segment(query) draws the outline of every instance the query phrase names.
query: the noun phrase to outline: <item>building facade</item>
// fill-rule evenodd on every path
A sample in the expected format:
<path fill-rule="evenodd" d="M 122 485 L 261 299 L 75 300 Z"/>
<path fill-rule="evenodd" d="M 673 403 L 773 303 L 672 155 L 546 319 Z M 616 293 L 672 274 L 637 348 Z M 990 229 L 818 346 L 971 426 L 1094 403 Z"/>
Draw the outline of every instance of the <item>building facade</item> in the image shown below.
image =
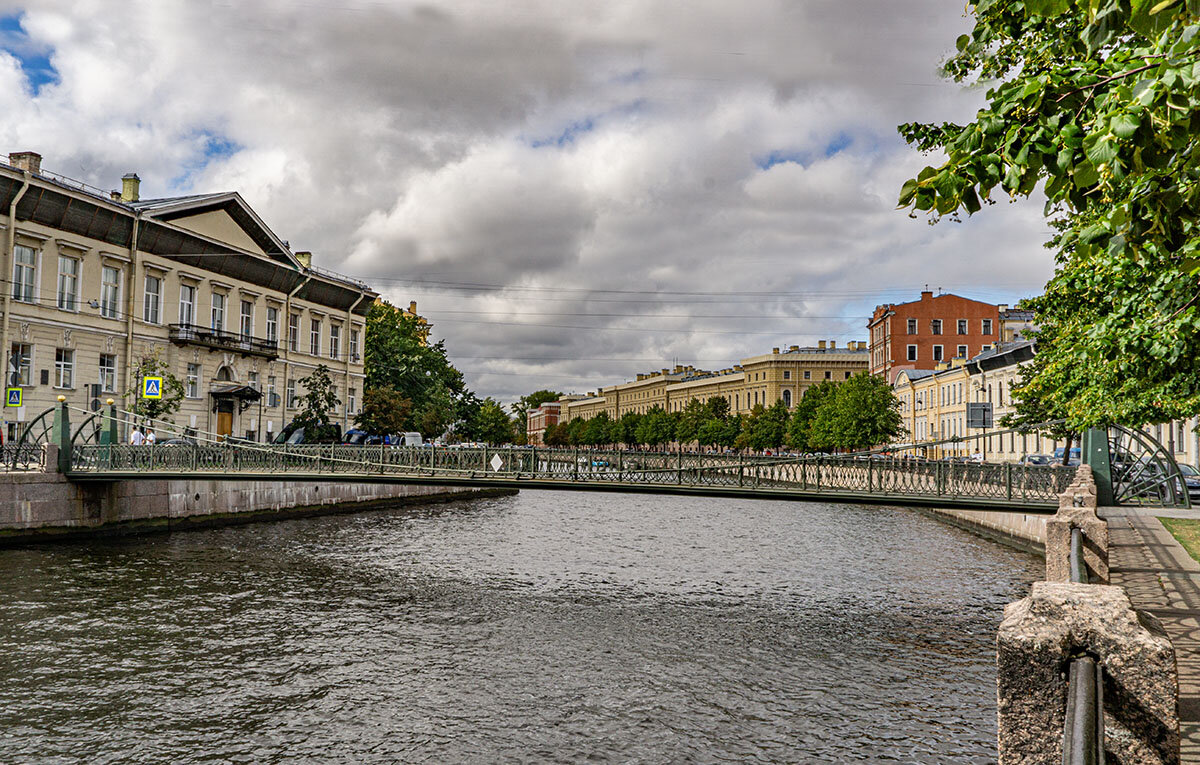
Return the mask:
<path fill-rule="evenodd" d="M 889 382 L 894 382 L 898 373 L 906 369 L 931 369 L 954 358 L 968 359 L 984 351 L 1000 339 L 1000 313 L 999 306 L 950 294 L 934 295 L 932 291 L 923 291 L 917 301 L 876 306 L 868 325 L 870 348 L 870 370 L 872 374 L 886 376 Z"/>
<path fill-rule="evenodd" d="M 547 427 L 558 424 L 562 403 L 558 401 L 544 402 L 538 407 L 527 412 L 526 435 L 528 445 L 544 445 L 544 434 Z"/>
<path fill-rule="evenodd" d="M 774 348 L 768 353 L 743 359 L 740 365 L 717 371 L 702 371 L 690 366 L 681 366 L 638 375 L 634 380 L 600 389 L 579 400 L 563 401 L 562 420 L 589 419 L 604 411 L 614 420 L 630 412 L 644 414 L 657 406 L 667 412 L 682 411 L 692 399 L 703 402 L 713 397 L 726 398 L 731 414 L 747 414 L 756 406 L 768 407 L 781 400 L 792 409 L 810 386 L 825 380 L 842 381 L 867 369 L 867 348 L 865 342 L 852 342 L 840 349 L 834 341 L 820 341 L 816 347 L 791 346 L 785 350 Z"/>
<path fill-rule="evenodd" d="M 124 176 L 121 191 L 106 193 L 43 171 L 37 153 L 10 154 L 8 165 L 0 163 L 0 227 L 6 240 L 0 268 L 8 283 L 0 294 L 0 346 L 6 353 L 6 385 L 22 389 L 23 406 L 3 409 L 3 428 L 9 439 L 62 395 L 71 407 L 86 410 L 111 397 L 128 410 L 140 383 L 132 371 L 141 360 L 156 357 L 183 385 L 185 394 L 173 424 L 200 433 L 268 441 L 296 415 L 304 379 L 320 365 L 328 367 L 340 403 L 336 421 L 346 428 L 360 408 L 363 388 L 364 315 L 377 294 L 361 282 L 312 266 L 310 252 L 293 252 L 235 192 L 141 200 L 137 175 Z"/>

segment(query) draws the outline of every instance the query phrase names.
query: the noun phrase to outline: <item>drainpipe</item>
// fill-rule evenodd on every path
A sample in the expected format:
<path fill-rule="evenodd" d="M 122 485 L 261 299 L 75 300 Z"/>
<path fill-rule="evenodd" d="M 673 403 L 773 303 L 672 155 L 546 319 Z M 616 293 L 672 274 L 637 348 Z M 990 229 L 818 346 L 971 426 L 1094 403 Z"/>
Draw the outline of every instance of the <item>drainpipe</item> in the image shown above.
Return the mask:
<path fill-rule="evenodd" d="M 16 222 L 16 207 L 26 192 L 30 184 L 31 173 L 27 170 L 23 170 L 23 183 L 11 202 L 9 207 L 8 218 L 7 244 L 5 252 L 7 257 L 2 273 L 11 274 L 14 257 Z M 3 313 L 2 326 L 0 330 L 0 346 L 3 350 L 3 358 L 10 358 L 10 350 L 8 341 L 10 318 L 11 289 L 6 287 L 0 291 L 0 309 Z M 5 370 L 5 388 L 9 383 L 7 366 Z"/>
<path fill-rule="evenodd" d="M 303 279 L 287 296 L 285 300 L 285 317 L 288 329 L 283 346 L 283 373 L 284 395 L 281 429 L 287 425 L 287 410 L 290 403 L 287 399 L 287 383 L 289 378 L 290 368 L 290 332 L 291 302 L 293 297 L 311 280 L 311 276 L 305 275 Z M 301 329 L 298 325 L 297 332 L 297 342 L 299 342 L 299 334 Z"/>
<path fill-rule="evenodd" d="M 16 206 L 26 192 L 30 184 L 31 172 L 23 169 L 23 183 L 10 204 L 8 216 L 7 246 L 5 252 L 7 256 L 7 260 L 1 272 L 11 274 L 13 270 L 16 222 Z M 4 286 L 0 291 L 0 309 L 3 313 L 2 324 L 0 328 L 0 347 L 3 351 L 0 357 L 11 360 L 11 350 L 9 346 L 10 305 L 11 297 L 11 286 Z M 8 376 L 9 370 L 7 364 L 4 369 L 4 384 L 1 388 L 7 387 L 10 382 Z"/>
<path fill-rule="evenodd" d="M 138 253 L 138 246 L 141 218 L 141 211 L 135 212 L 129 249 L 130 260 L 129 273 L 127 280 L 126 313 L 125 364 L 125 389 L 126 393 L 122 395 L 122 404 L 128 410 L 132 408 L 127 397 L 129 391 L 133 390 L 132 380 L 133 368 L 133 349 L 136 279 L 139 264 Z"/>
<path fill-rule="evenodd" d="M 346 349 L 344 367 L 345 374 L 344 389 L 345 396 L 343 400 L 343 433 L 349 426 L 349 413 L 348 409 L 349 389 L 351 377 L 350 369 L 351 365 L 351 360 L 349 352 L 349 341 L 350 335 L 353 330 L 353 319 L 354 311 L 367 296 L 363 293 L 347 312 L 344 341 Z M 362 340 L 365 344 L 365 326 Z M 365 382 L 362 395 L 365 396 Z"/>

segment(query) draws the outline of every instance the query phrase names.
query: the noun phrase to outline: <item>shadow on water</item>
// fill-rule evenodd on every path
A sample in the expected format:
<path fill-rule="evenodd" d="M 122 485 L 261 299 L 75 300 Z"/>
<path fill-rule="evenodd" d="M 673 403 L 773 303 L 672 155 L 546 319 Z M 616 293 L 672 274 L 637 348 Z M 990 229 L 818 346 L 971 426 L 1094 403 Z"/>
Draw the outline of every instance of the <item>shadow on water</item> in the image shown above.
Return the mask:
<path fill-rule="evenodd" d="M 1004 603 L 1022 596 L 1041 562 L 903 509 L 687 498 L 528 492 L 517 497 L 158 536 L 0 551 L 0 743 L 7 762 L 178 762 L 493 762 L 498 761 L 989 762 L 995 759 L 994 634 Z"/>

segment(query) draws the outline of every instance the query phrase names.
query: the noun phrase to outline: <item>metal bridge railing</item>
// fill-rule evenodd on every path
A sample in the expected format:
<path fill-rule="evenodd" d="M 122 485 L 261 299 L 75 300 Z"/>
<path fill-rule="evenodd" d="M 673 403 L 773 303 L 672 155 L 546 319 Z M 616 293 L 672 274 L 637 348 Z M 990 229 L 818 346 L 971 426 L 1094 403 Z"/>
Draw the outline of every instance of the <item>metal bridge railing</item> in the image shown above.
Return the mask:
<path fill-rule="evenodd" d="M 1104 765 L 1103 690 L 1103 668 L 1091 654 L 1080 654 L 1069 663 L 1067 704 L 1063 735 L 1063 765 Z M 1071 581 L 1075 583 L 1089 583 L 1083 552 L 1083 534 L 1081 528 L 1075 527 L 1071 528 L 1070 566 Z"/>

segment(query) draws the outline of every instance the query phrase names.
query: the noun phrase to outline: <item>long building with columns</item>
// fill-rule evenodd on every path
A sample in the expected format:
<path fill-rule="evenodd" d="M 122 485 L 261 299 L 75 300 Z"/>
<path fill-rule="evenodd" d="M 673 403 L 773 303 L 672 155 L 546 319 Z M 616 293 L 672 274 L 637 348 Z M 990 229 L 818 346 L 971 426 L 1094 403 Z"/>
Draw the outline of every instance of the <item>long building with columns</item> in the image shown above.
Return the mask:
<path fill-rule="evenodd" d="M 11 438 L 62 394 L 70 405 L 83 410 L 108 397 L 131 406 L 137 385 L 131 370 L 139 359 L 157 356 L 184 385 L 185 396 L 173 422 L 183 428 L 262 441 L 274 436 L 297 414 L 303 379 L 321 364 L 329 368 L 340 404 L 336 420 L 346 428 L 362 403 L 364 316 L 378 294 L 362 282 L 315 267 L 308 252 L 293 251 L 235 191 L 141 200 L 138 176 L 125 175 L 120 191 L 105 192 L 43 170 L 39 154 L 22 151 L 0 165 L 0 229 L 5 237 L 0 266 L 6 281 L 0 296 L 0 346 L 5 352 L 6 386 L 22 389 L 22 406 L 3 409 L 4 436 Z"/>
<path fill-rule="evenodd" d="M 725 397 L 733 414 L 749 413 L 756 405 L 768 407 L 781 400 L 792 409 L 809 387 L 824 380 L 842 381 L 868 368 L 868 351 L 866 342 L 851 342 L 839 348 L 835 341 L 820 341 L 816 347 L 773 348 L 770 353 L 744 358 L 739 365 L 716 371 L 699 370 L 691 366 L 677 366 L 637 375 L 634 380 L 601 388 L 582 398 L 561 401 L 561 421 L 591 418 L 603 412 L 616 419 L 629 412 L 645 413 L 657 406 L 667 412 L 682 411 L 693 398 L 703 402 L 714 396 Z"/>

